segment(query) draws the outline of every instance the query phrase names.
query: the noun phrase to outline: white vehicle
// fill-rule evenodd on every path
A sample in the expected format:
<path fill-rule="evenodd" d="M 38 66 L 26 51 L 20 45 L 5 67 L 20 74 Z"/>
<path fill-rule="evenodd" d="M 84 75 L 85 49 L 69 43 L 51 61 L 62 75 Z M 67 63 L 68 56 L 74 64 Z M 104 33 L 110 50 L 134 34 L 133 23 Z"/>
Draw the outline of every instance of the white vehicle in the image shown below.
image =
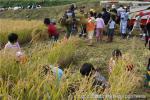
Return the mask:
<path fill-rule="evenodd" d="M 12 9 L 14 10 L 18 10 L 22 8 L 18 6 L 17 6 Z"/>
<path fill-rule="evenodd" d="M 0 8 L 0 12 L 5 10 L 5 8 Z"/>
<path fill-rule="evenodd" d="M 127 1 L 113 0 L 102 0 L 104 1 L 100 1 L 100 6 L 106 7 L 110 6 L 110 8 L 112 4 L 113 6 L 113 4 L 116 5 L 117 8 L 119 5 L 126 5 L 131 7 L 131 9 L 137 8 L 142 6 L 142 7 L 146 6 L 150 6 L 150 0 L 149 2 L 147 1 Z"/>

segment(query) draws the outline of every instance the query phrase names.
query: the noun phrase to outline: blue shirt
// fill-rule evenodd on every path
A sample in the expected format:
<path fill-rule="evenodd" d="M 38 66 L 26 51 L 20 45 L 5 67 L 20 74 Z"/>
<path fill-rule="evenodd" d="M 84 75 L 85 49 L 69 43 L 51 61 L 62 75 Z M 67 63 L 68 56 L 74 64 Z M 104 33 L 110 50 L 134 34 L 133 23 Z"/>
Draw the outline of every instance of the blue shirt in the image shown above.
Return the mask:
<path fill-rule="evenodd" d="M 50 67 L 52 71 L 54 76 L 59 80 L 62 78 L 63 73 L 62 69 L 61 69 L 57 67 L 53 67 L 55 66 L 50 65 Z"/>

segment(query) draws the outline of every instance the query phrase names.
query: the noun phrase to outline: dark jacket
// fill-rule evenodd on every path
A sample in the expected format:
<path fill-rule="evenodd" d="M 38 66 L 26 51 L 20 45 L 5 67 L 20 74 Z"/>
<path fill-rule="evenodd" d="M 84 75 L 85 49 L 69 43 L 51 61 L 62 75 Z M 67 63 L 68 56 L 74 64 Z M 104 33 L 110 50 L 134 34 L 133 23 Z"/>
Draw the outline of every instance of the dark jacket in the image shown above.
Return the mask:
<path fill-rule="evenodd" d="M 102 14 L 102 17 L 104 21 L 105 25 L 107 25 L 110 19 L 110 13 L 106 11 Z"/>

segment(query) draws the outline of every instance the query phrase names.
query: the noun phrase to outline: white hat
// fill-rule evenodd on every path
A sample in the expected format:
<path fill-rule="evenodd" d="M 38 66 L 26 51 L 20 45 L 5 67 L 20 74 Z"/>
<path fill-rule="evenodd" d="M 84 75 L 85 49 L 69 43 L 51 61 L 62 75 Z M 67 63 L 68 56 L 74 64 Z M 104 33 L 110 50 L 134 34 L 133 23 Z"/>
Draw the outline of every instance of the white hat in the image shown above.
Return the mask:
<path fill-rule="evenodd" d="M 125 10 L 127 7 L 128 6 L 124 6 Z"/>
<path fill-rule="evenodd" d="M 113 3 L 112 8 L 116 8 L 116 7 Z"/>

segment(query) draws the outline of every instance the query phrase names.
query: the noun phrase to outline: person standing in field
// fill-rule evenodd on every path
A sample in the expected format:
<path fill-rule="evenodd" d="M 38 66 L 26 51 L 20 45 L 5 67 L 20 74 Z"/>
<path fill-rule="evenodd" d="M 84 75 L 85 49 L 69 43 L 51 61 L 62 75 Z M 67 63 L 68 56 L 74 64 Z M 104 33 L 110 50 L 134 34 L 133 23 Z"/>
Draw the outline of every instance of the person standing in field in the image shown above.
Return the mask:
<path fill-rule="evenodd" d="M 109 22 L 108 23 L 108 42 L 112 42 L 113 40 L 114 33 L 116 24 L 115 20 L 115 16 L 112 16 Z"/>
<path fill-rule="evenodd" d="M 120 15 L 121 13 L 120 20 L 120 32 L 123 39 L 125 39 L 127 32 L 127 26 L 128 18 L 128 14 L 125 10 L 124 8 L 124 11 L 121 12 Z"/>
<path fill-rule="evenodd" d="M 86 29 L 86 14 L 84 9 L 86 8 L 84 6 L 80 8 L 80 13 L 82 17 L 80 17 L 80 19 L 81 25 L 80 23 L 81 33 L 80 32 L 79 37 L 83 37 L 81 36 L 86 37 L 87 34 Z"/>
<path fill-rule="evenodd" d="M 117 9 L 117 22 L 116 20 L 117 24 L 120 24 L 121 14 L 121 12 L 124 12 L 123 5 L 119 5 L 121 6 Z"/>
<path fill-rule="evenodd" d="M 103 37 L 103 33 L 105 25 L 103 18 L 102 20 L 102 15 L 103 14 L 99 13 L 96 19 L 96 38 L 97 42 L 100 41 L 102 41 Z"/>
<path fill-rule="evenodd" d="M 148 47 L 150 51 L 150 21 L 149 23 L 150 19 L 150 17 L 149 15 L 147 19 L 146 28 L 147 32 L 145 38 L 145 47 L 146 47 L 148 43 Z"/>
<path fill-rule="evenodd" d="M 68 10 L 66 11 L 65 16 L 67 25 L 66 26 L 66 31 L 67 31 L 66 36 L 67 40 L 73 33 L 74 32 L 72 31 L 76 31 L 76 22 L 75 11 L 74 13 L 75 9 L 75 8 L 73 4 L 72 4 Z M 75 29 L 75 30 L 74 30 L 74 29 Z"/>
<path fill-rule="evenodd" d="M 48 27 L 48 34 L 50 39 L 54 38 L 54 41 L 57 41 L 59 37 L 59 32 L 58 34 L 56 26 L 52 23 L 51 23 L 49 18 L 45 18 L 44 20 L 44 24 Z"/>
<path fill-rule="evenodd" d="M 88 35 L 89 43 L 89 45 L 92 45 L 93 41 L 94 32 L 95 28 L 95 20 L 93 12 L 90 12 L 88 16 L 89 16 L 88 19 L 88 21 L 86 27 Z"/>
<path fill-rule="evenodd" d="M 107 12 L 106 8 L 103 8 L 102 18 L 103 18 L 105 25 L 107 25 L 110 19 L 110 14 L 111 13 Z"/>
<path fill-rule="evenodd" d="M 141 26 L 141 18 L 143 15 L 142 11 L 141 13 L 140 11 L 139 15 L 136 16 L 134 24 L 132 29 L 129 33 L 128 37 L 132 34 L 134 30 L 139 31 L 142 35 L 143 33 Z"/>

